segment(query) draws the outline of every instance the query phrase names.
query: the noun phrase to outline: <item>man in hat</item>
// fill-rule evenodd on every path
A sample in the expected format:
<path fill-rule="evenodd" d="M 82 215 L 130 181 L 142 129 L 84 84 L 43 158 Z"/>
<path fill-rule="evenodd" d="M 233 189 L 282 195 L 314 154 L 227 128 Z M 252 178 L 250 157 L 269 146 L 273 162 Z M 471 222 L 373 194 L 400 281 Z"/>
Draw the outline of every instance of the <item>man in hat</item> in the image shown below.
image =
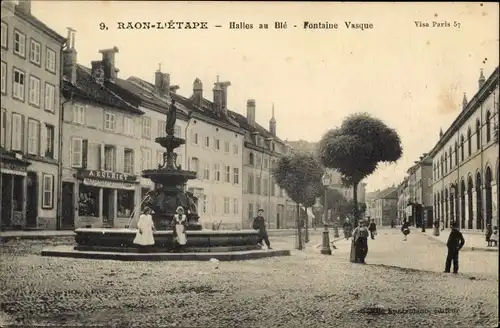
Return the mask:
<path fill-rule="evenodd" d="M 262 243 L 263 240 L 268 248 L 268 249 L 272 249 L 270 245 L 266 227 L 265 224 L 265 220 L 263 216 L 264 211 L 263 209 L 259 209 L 257 213 L 257 217 L 254 218 L 253 225 L 252 224 L 253 229 L 258 230 L 259 232 L 259 244 L 263 244 Z"/>

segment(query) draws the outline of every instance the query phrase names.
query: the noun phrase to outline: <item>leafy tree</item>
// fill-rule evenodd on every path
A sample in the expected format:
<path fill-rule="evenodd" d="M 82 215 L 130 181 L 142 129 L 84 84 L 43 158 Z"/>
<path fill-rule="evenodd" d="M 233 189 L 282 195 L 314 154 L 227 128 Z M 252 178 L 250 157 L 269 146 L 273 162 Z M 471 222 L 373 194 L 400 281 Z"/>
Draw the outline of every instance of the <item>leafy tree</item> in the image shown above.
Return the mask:
<path fill-rule="evenodd" d="M 319 145 L 319 156 L 322 163 L 325 167 L 337 170 L 341 175 L 343 184 L 353 188 L 354 214 L 353 212 L 355 223 L 359 218 L 359 210 L 357 204 L 357 189 L 360 181 L 375 172 L 379 163 L 382 162 L 392 163 L 397 161 L 402 155 L 402 149 L 400 137 L 394 129 L 390 128 L 379 119 L 373 117 L 366 113 L 357 113 L 347 117 L 343 122 L 341 126 L 330 130 L 321 138 Z"/>
<path fill-rule="evenodd" d="M 300 214 L 300 203 L 305 207 L 312 206 L 319 195 L 321 180 L 324 170 L 321 164 L 314 155 L 306 153 L 292 153 L 292 154 L 281 157 L 277 162 L 272 172 L 277 185 L 286 191 L 288 196 L 297 204 L 297 229 L 299 242 L 298 249 L 302 249 L 302 236 Z"/>

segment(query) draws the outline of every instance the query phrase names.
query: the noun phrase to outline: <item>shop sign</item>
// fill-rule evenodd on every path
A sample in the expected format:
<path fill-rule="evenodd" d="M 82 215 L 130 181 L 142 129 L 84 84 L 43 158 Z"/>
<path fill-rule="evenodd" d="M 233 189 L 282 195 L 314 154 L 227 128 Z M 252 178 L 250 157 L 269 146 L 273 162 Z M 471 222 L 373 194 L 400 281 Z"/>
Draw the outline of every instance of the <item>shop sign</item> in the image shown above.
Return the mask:
<path fill-rule="evenodd" d="M 95 187 L 106 188 L 117 189 L 134 190 L 136 185 L 132 183 L 114 181 L 100 180 L 90 178 L 86 178 L 84 179 L 83 180 L 83 184 L 86 185 Z"/>
<path fill-rule="evenodd" d="M 22 175 L 26 175 L 26 167 L 12 163 L 1 161 L 1 170 L 3 173 L 14 174 Z"/>
<path fill-rule="evenodd" d="M 98 179 L 113 181 L 126 182 L 132 183 L 137 181 L 137 176 L 124 173 L 120 173 L 116 172 L 100 170 L 81 170 L 78 174 L 79 177 L 85 179 L 85 178 Z"/>

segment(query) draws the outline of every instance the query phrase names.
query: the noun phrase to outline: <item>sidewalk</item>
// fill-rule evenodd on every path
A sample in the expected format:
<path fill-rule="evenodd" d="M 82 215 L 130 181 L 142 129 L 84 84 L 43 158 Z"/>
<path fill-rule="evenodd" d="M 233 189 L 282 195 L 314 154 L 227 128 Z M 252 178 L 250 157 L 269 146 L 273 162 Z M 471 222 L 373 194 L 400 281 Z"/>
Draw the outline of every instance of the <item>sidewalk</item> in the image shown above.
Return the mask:
<path fill-rule="evenodd" d="M 463 235 L 465 240 L 465 244 L 462 250 L 465 251 L 485 251 L 498 252 L 500 247 L 486 247 L 487 244 L 485 240 L 485 235 L 481 233 L 477 232 L 473 232 L 461 231 Z M 419 229 L 415 229 L 411 230 L 426 236 L 430 239 L 437 241 L 446 245 L 450 231 L 450 229 L 440 230 L 440 236 L 433 236 L 433 229 L 426 229 L 426 232 L 423 232 Z"/>

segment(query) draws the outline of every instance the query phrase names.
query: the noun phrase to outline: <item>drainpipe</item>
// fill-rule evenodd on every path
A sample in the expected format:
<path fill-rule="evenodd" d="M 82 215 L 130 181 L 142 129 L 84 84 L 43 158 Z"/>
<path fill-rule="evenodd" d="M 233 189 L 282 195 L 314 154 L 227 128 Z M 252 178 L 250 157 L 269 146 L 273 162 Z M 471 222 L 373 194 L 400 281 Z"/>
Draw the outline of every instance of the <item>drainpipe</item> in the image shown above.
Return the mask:
<path fill-rule="evenodd" d="M 57 206 L 57 212 L 56 229 L 61 231 L 62 211 L 62 192 L 63 194 L 62 187 L 63 165 L 62 160 L 63 156 L 62 151 L 63 153 L 63 135 L 64 105 L 69 102 L 73 102 L 73 92 L 71 92 L 69 100 L 66 100 L 60 104 L 59 113 L 59 122 L 58 139 L 59 137 L 58 144 L 58 183 Z M 62 86 L 61 90 L 64 88 Z"/>

